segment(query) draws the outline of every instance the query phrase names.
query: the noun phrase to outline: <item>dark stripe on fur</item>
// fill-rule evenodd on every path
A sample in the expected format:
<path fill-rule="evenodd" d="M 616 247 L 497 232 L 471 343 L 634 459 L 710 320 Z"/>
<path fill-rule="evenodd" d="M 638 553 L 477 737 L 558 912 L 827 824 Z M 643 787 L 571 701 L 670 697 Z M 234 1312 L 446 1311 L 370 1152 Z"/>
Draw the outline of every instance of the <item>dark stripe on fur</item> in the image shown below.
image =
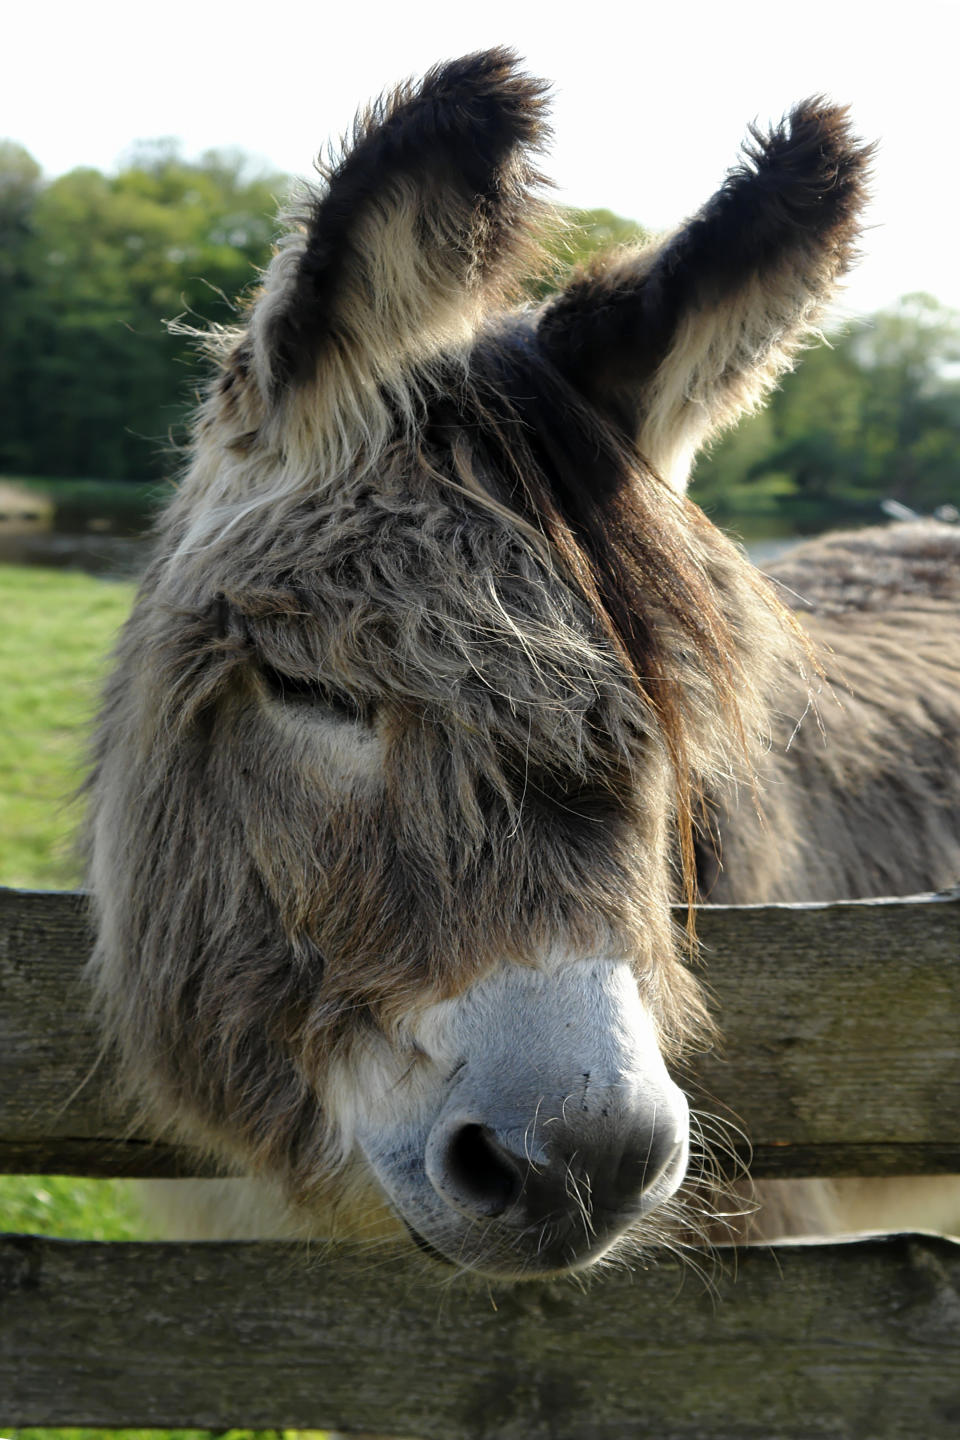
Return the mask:
<path fill-rule="evenodd" d="M 808 273 L 807 284 L 822 291 L 848 269 L 854 259 L 872 146 L 862 144 L 852 134 L 845 107 L 834 107 L 819 96 L 801 103 L 767 136 L 753 126 L 743 159 L 704 208 L 669 241 L 649 266 L 641 259 L 635 271 L 602 266 L 576 282 L 544 312 L 539 329 L 546 352 L 582 392 L 615 411 L 621 426 L 634 433 L 637 388 L 650 378 L 664 358 L 684 313 L 721 304 L 754 278 L 763 278 L 790 260 Z"/>
<path fill-rule="evenodd" d="M 506 503 L 547 534 L 593 607 L 601 628 L 615 641 L 663 714 L 670 710 L 659 638 L 665 621 L 677 629 L 717 683 L 721 683 L 722 657 L 731 647 L 710 585 L 689 552 L 687 528 L 709 525 L 698 508 L 686 501 L 664 502 L 661 484 L 631 447 L 625 446 L 599 416 L 585 407 L 565 379 L 536 349 L 536 341 L 521 329 L 476 347 L 471 364 L 474 412 L 462 411 L 457 418 L 480 457 L 483 476 Z"/>
<path fill-rule="evenodd" d="M 684 686 L 694 672 L 705 679 L 733 731 L 747 743 L 739 711 L 741 680 L 737 641 L 724 608 L 725 594 L 703 561 L 722 541 L 697 505 L 671 495 L 638 454 L 581 401 L 560 373 L 538 352 L 536 340 L 523 324 L 475 347 L 471 365 L 471 385 L 460 390 L 458 403 L 438 402 L 426 435 L 440 449 L 433 462 L 445 470 L 444 436 L 468 436 L 475 470 L 497 496 L 545 535 L 592 612 L 598 631 L 619 651 L 638 690 L 654 715 L 674 772 L 686 899 L 692 900 L 696 883 L 694 847 L 695 797 L 689 768 L 697 720 Z M 749 570 L 758 609 L 786 618 L 773 593 L 757 572 Z M 681 677 L 675 663 L 680 649 L 690 670 Z"/>
<path fill-rule="evenodd" d="M 308 245 L 299 267 L 295 289 L 274 334 L 275 378 L 301 377 L 311 371 L 317 343 L 336 330 L 339 292 L 358 240 L 357 231 L 365 213 L 376 206 L 388 207 L 404 181 L 416 188 L 420 210 L 453 217 L 459 241 L 441 255 L 430 256 L 444 280 L 477 283 L 499 269 L 512 252 L 514 238 L 527 231 L 530 215 L 528 185 L 540 179 L 532 169 L 522 166 L 519 177 L 506 178 L 504 169 L 520 150 L 537 146 L 543 141 L 546 83 L 519 72 L 517 56 L 507 48 L 496 48 L 433 67 L 418 86 L 404 85 L 357 118 L 351 144 L 310 213 Z"/>

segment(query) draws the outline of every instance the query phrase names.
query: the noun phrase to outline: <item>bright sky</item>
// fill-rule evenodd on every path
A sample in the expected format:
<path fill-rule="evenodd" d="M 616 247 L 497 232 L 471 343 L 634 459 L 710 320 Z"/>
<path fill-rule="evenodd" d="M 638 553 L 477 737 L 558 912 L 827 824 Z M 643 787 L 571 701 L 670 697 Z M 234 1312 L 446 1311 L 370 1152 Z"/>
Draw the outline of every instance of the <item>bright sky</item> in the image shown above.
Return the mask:
<path fill-rule="evenodd" d="M 148 5 L 48 0 L 46 5 L 19 4 L 5 12 L 0 134 L 24 143 L 50 176 L 82 164 L 110 170 L 135 139 L 178 135 L 190 156 L 212 147 L 241 147 L 282 172 L 307 173 L 326 136 L 344 131 L 358 105 L 387 86 L 444 58 L 496 43 L 513 45 L 531 70 L 554 81 L 554 143 L 546 166 L 566 203 L 610 208 L 654 228 L 670 226 L 708 198 L 734 160 L 748 121 L 776 118 L 794 101 L 816 91 L 851 104 L 859 133 L 881 141 L 864 259 L 846 291 L 846 311 L 874 310 L 906 292 L 923 288 L 960 310 L 955 136 L 960 75 L 960 0 L 901 0 L 894 6 L 848 0 L 681 1 L 668 7 L 578 0 L 568 12 L 561 1 L 491 0 L 468 6 L 456 0 L 365 0 L 306 5 L 170 0 Z"/>

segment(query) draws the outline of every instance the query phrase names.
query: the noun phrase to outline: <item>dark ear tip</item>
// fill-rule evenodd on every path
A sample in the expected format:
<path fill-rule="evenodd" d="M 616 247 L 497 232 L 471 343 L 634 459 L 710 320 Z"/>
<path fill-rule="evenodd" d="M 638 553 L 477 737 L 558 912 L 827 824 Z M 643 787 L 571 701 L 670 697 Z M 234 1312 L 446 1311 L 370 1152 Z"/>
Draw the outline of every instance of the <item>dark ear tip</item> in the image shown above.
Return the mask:
<path fill-rule="evenodd" d="M 813 170 L 840 169 L 848 179 L 854 172 L 861 178 L 865 176 L 876 148 L 874 144 L 864 142 L 854 133 L 849 106 L 837 104 L 823 95 L 815 95 L 796 103 L 775 128 L 765 132 L 753 125 L 750 130 L 751 142 L 746 148 L 747 157 L 758 169 L 789 164 L 798 168 L 806 164 Z"/>
<path fill-rule="evenodd" d="M 824 149 L 837 156 L 857 161 L 865 166 L 876 151 L 876 144 L 864 142 L 854 131 L 849 106 L 837 104 L 821 94 L 801 102 L 789 113 L 788 120 L 792 131 L 807 128 L 816 132 Z"/>
<path fill-rule="evenodd" d="M 840 224 L 848 229 L 857 224 L 857 217 L 868 199 L 871 162 L 876 146 L 863 142 L 854 132 L 848 107 L 830 102 L 825 96 L 813 96 L 796 104 L 768 133 L 751 126 L 750 139 L 744 148 L 745 163 L 732 177 L 760 184 L 763 193 L 776 196 L 795 221 L 824 231 Z"/>
<path fill-rule="evenodd" d="M 438 64 L 425 76 L 420 89 L 421 96 L 454 103 L 473 124 L 493 129 L 510 128 L 517 143 L 533 145 L 542 141 L 548 132 L 545 121 L 550 89 L 549 82 L 527 74 L 522 68 L 523 62 L 515 50 L 505 46 L 497 46 Z"/>
<path fill-rule="evenodd" d="M 819 128 L 824 135 L 841 135 L 850 136 L 850 107 L 832 101 L 825 94 L 816 94 L 808 97 L 796 103 L 787 113 L 786 119 L 791 130 L 798 128 L 810 126 Z"/>

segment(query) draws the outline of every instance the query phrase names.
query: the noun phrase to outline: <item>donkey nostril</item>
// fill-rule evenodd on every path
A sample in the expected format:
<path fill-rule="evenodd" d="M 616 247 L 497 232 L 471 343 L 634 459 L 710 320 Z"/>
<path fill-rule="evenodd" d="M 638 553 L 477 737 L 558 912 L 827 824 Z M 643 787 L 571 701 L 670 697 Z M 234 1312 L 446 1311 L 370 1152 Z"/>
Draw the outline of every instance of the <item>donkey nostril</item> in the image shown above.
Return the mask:
<path fill-rule="evenodd" d="M 457 1199 L 488 1218 L 500 1215 L 516 1201 L 522 1189 L 522 1180 L 516 1159 L 501 1147 L 488 1128 L 472 1122 L 463 1126 L 451 1138 L 445 1156 L 446 1176 Z"/>

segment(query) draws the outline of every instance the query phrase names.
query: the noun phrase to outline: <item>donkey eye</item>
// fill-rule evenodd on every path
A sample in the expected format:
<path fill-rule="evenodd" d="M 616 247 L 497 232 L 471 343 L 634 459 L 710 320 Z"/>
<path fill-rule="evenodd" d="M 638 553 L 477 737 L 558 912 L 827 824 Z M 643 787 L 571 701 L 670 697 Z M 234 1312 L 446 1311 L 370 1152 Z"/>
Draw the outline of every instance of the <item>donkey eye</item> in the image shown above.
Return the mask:
<path fill-rule="evenodd" d="M 284 705 L 311 706 L 323 710 L 328 716 L 342 721 L 370 725 L 374 716 L 374 705 L 369 700 L 353 696 L 339 688 L 331 686 L 319 678 L 295 676 L 280 671 L 271 666 L 261 665 L 260 672 L 270 696 Z"/>

